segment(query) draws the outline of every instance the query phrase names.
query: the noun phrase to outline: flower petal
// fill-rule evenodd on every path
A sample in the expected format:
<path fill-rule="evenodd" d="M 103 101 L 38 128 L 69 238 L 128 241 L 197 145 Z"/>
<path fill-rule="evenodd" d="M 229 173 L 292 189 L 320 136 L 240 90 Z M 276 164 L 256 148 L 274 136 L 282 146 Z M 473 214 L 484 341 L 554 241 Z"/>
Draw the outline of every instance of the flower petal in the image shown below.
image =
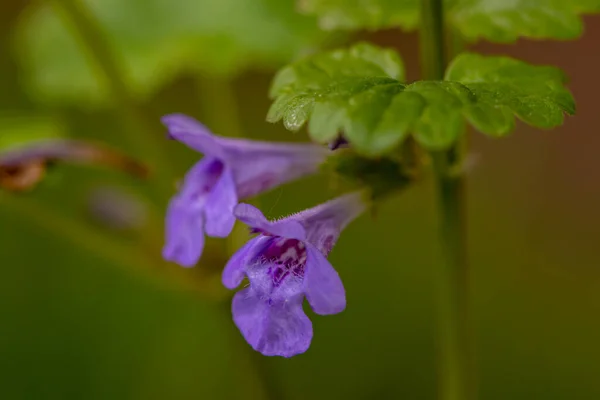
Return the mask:
<path fill-rule="evenodd" d="M 219 160 L 211 157 L 205 157 L 195 164 L 186 175 L 180 192 L 172 198 L 167 211 L 166 220 L 166 242 L 163 252 L 163 256 L 166 260 L 174 262 L 186 267 L 192 267 L 199 261 L 204 245 L 204 209 L 206 200 L 212 188 L 220 177 L 223 166 Z"/>
<path fill-rule="evenodd" d="M 162 123 L 167 127 L 171 137 L 185 144 L 189 147 L 203 154 L 222 158 L 224 153 L 218 137 L 212 134 L 208 128 L 196 120 L 183 114 L 170 114 L 161 118 Z"/>
<path fill-rule="evenodd" d="M 201 210 L 190 208 L 178 198 L 174 198 L 171 202 L 167 211 L 166 226 L 166 243 L 163 249 L 163 258 L 168 261 L 174 262 L 185 267 L 193 267 L 198 261 L 204 248 L 203 215 Z"/>
<path fill-rule="evenodd" d="M 249 198 L 280 185 L 317 172 L 320 166 L 329 153 L 325 148 L 311 144 L 294 144 L 261 142 L 236 139 L 223 139 L 224 147 L 224 153 L 227 161 L 232 167 L 240 198 Z"/>
<path fill-rule="evenodd" d="M 286 218 L 284 220 L 290 219 L 298 221 L 305 227 L 307 241 L 318 248 L 326 257 L 336 242 L 341 232 L 348 224 L 362 213 L 367 207 L 363 193 L 359 191 L 351 193 L 341 196 L 312 208 L 303 211 Z"/>
<path fill-rule="evenodd" d="M 307 243 L 307 258 L 304 279 L 304 292 L 309 303 L 315 313 L 323 315 L 339 313 L 345 309 L 346 303 L 345 290 L 339 275 L 321 252 L 313 245 Z"/>
<path fill-rule="evenodd" d="M 340 228 L 333 220 L 316 220 L 307 225 L 307 242 L 314 246 L 326 257 L 331 251 L 341 233 Z"/>
<path fill-rule="evenodd" d="M 237 293 L 234 297 L 232 305 L 233 319 L 248 343 L 256 350 L 264 355 L 290 357 L 303 353 L 309 348 L 313 336 L 312 323 L 302 310 L 302 296 L 300 295 L 286 302 L 276 302 L 272 303 L 258 295 L 251 287 Z"/>
<path fill-rule="evenodd" d="M 225 287 L 229 289 L 233 289 L 240 285 L 244 277 L 246 264 L 248 260 L 251 256 L 255 247 L 256 246 L 260 246 L 260 242 L 265 238 L 259 236 L 250 240 L 243 246 L 230 258 L 225 267 L 222 274 L 222 282 Z"/>
<path fill-rule="evenodd" d="M 171 137 L 202 153 L 216 157 L 231 166 L 239 198 L 248 198 L 286 182 L 317 172 L 319 166 L 330 153 L 324 148 L 314 144 L 279 143 L 222 137 L 211 133 L 206 127 L 191 117 L 180 114 L 172 114 L 163 117 L 162 122 L 168 129 Z"/>
<path fill-rule="evenodd" d="M 304 228 L 301 223 L 293 220 L 283 220 L 272 222 L 267 220 L 259 209 L 249 204 L 241 203 L 234 208 L 234 216 L 239 220 L 251 227 L 264 233 L 275 236 L 279 236 L 303 241 L 305 239 L 306 235 Z"/>
<path fill-rule="evenodd" d="M 238 202 L 235 185 L 231 171 L 226 165 L 224 168 L 219 179 L 212 189 L 205 203 L 204 212 L 206 220 L 205 225 L 205 231 L 208 236 L 215 237 L 227 237 L 231 232 L 235 222 L 235 218 L 232 211 Z"/>

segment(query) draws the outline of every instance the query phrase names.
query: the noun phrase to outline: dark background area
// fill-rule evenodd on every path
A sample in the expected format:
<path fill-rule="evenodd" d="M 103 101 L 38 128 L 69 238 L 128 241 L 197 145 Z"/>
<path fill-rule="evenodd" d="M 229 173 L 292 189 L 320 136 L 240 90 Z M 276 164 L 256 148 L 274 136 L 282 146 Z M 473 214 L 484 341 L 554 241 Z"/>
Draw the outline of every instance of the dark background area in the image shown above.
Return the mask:
<path fill-rule="evenodd" d="M 11 0 L 0 5 L 0 146 L 22 139 L 52 134 L 103 141 L 149 163 L 154 175 L 144 182 L 113 171 L 58 164 L 35 190 L 27 194 L 0 193 L 0 398 L 9 399 L 263 399 L 265 384 L 276 386 L 289 399 L 434 399 L 436 386 L 432 280 L 436 261 L 433 189 L 426 179 L 381 205 L 374 215 L 364 215 L 346 230 L 329 258 L 344 280 L 348 298 L 348 309 L 338 316 L 312 316 L 316 336 L 308 353 L 291 359 L 261 358 L 243 340 L 229 316 L 229 293 L 219 286 L 220 242 L 211 241 L 200 266 L 190 271 L 161 261 L 163 211 L 177 181 L 199 156 L 180 144 L 165 140 L 159 116 L 175 111 L 189 113 L 221 134 L 274 140 L 307 141 L 305 132 L 293 134 L 263 121 L 269 105 L 268 84 L 276 68 L 293 57 L 283 52 L 253 64 L 251 54 L 223 60 L 236 64 L 230 71 L 181 69 L 167 79 L 154 79 L 156 88 L 140 97 L 109 96 L 99 105 L 79 93 L 78 101 L 55 99 L 29 79 L 32 65 L 44 72 L 46 66 L 24 62 L 21 54 L 28 53 L 26 35 L 44 35 L 44 27 L 22 22 L 35 4 Z M 558 129 L 546 133 L 520 125 L 511 137 L 493 140 L 473 132 L 471 152 L 476 161 L 469 173 L 469 239 L 480 398 L 486 400 L 599 399 L 600 226 L 600 115 L 597 98 L 600 63 L 600 17 L 585 18 L 585 34 L 574 42 L 519 41 L 516 45 L 476 44 L 470 48 L 486 54 L 507 54 L 533 63 L 557 65 L 566 71 L 578 106 L 577 114 Z M 276 217 L 323 202 L 334 194 L 329 179 L 322 174 L 276 189 L 256 200 L 268 217 Z M 146 210 L 143 225 L 117 231 L 90 217 L 89 204 L 97 189 L 107 187 L 136 196 L 138 209 Z M 365 37 L 400 50 L 411 79 L 418 79 L 418 36 L 385 30 Z M 211 59 L 220 46 L 198 39 L 198 65 Z M 142 125 L 143 140 L 132 141 L 133 120 Z M 235 248 L 246 239 L 242 228 L 228 243 Z M 60 43 L 47 42 L 44 51 L 62 53 Z M 75 73 L 71 85 L 80 84 Z"/>

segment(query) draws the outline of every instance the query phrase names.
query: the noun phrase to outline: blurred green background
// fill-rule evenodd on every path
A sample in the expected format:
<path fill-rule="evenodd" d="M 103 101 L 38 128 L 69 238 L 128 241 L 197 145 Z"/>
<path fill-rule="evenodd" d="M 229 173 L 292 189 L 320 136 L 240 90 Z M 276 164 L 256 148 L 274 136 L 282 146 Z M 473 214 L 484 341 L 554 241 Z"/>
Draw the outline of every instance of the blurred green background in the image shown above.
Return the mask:
<path fill-rule="evenodd" d="M 309 352 L 291 359 L 265 358 L 252 351 L 235 328 L 229 312 L 229 294 L 219 286 L 223 244 L 212 240 L 199 266 L 189 271 L 161 260 L 163 213 L 178 181 L 199 156 L 181 144 L 166 140 L 159 118 L 169 112 L 183 112 L 198 118 L 220 134 L 264 139 L 306 141 L 305 133 L 293 134 L 263 121 L 269 105 L 268 84 L 277 67 L 311 51 L 352 39 L 320 33 L 313 18 L 297 14 L 290 0 L 130 0 L 94 0 L 33 2 L 14 0 L 0 3 L 0 148 L 39 137 L 58 136 L 93 139 L 113 146 L 149 164 L 153 175 L 144 181 L 104 169 L 60 164 L 49 170 L 45 180 L 29 194 L 0 191 L 0 398 L 11 399 L 264 399 L 268 390 L 282 399 L 434 399 L 436 394 L 432 275 L 436 269 L 434 195 L 430 182 L 424 181 L 382 204 L 375 214 L 363 216 L 346 230 L 330 257 L 347 287 L 348 307 L 343 314 L 327 317 L 311 316 L 316 333 Z M 494 141 L 472 133 L 472 153 L 477 161 L 469 173 L 469 238 L 480 399 L 488 400 L 549 399 L 600 399 L 600 321 L 600 210 L 600 114 L 597 109 L 600 18 L 587 18 L 585 36 L 574 42 L 521 41 L 516 45 L 475 44 L 474 49 L 489 54 L 509 54 L 533 63 L 555 64 L 565 69 L 578 104 L 578 115 L 553 132 L 539 132 L 522 126 L 509 138 Z M 327 176 L 315 176 L 277 189 L 257 199 L 267 216 L 276 217 L 323 202 L 336 191 Z M 418 78 L 417 35 L 390 30 L 362 37 L 400 50 L 412 80 Z M 134 204 L 113 204 L 133 226 L 117 229 L 89 211 L 100 190 L 118 191 Z M 246 237 L 243 228 L 226 244 L 230 252 Z"/>

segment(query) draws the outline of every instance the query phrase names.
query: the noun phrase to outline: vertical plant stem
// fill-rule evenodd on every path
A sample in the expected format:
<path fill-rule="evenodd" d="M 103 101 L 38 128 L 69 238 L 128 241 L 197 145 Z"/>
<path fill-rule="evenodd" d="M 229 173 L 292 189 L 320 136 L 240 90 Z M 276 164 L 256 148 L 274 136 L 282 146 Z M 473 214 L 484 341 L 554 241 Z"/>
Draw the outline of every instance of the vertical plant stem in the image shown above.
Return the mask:
<path fill-rule="evenodd" d="M 438 80 L 443 79 L 446 63 L 443 14 L 443 0 L 421 0 L 421 19 L 420 44 L 422 78 L 427 79 Z"/>
<path fill-rule="evenodd" d="M 126 75 L 117 56 L 112 50 L 106 39 L 102 26 L 90 10 L 79 0 L 53 0 L 52 5 L 67 24 L 71 26 L 87 55 L 99 79 L 106 83 L 115 101 L 127 131 L 127 137 L 133 146 L 140 151 L 144 158 L 151 161 L 155 175 L 153 181 L 158 185 L 159 193 L 159 198 L 170 192 L 171 166 L 158 140 L 165 139 L 145 118 L 144 114 L 133 98 L 127 85 Z"/>
<path fill-rule="evenodd" d="M 438 271 L 436 271 L 437 291 L 438 339 L 439 355 L 440 400 L 473 400 L 473 375 L 471 363 L 469 310 L 468 308 L 469 276 L 465 246 L 466 234 L 465 227 L 464 178 L 459 176 L 448 176 L 448 170 L 452 164 L 449 162 L 450 154 L 438 153 L 433 155 L 438 194 L 439 212 L 439 230 L 443 260 Z"/>
<path fill-rule="evenodd" d="M 462 139 L 450 149 L 431 153 L 437 190 L 439 214 L 439 235 L 443 260 L 440 270 L 436 272 L 436 296 L 438 340 L 439 392 L 439 400 L 474 400 L 473 371 L 470 347 L 471 343 L 468 303 L 469 286 L 468 281 L 469 270 L 467 262 L 466 239 L 465 177 L 456 171 L 462 162 L 464 143 Z M 420 36 L 421 40 L 421 65 L 424 79 L 442 80 L 446 65 L 443 10 L 443 0 L 422 0 L 422 20 Z"/>

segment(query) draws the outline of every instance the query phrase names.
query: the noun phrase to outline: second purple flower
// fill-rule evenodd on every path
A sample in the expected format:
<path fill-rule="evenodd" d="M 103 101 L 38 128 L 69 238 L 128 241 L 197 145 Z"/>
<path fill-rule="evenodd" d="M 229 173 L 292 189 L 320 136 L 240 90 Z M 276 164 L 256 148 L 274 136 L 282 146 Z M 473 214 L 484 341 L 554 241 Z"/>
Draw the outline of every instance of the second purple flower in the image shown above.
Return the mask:
<path fill-rule="evenodd" d="M 326 258 L 345 226 L 364 211 L 366 206 L 360 193 L 351 193 L 318 206 L 276 221 L 268 221 L 259 210 L 248 204 L 239 204 L 234 211 L 236 217 L 251 227 L 252 232 L 260 234 L 251 240 L 234 255 L 225 267 L 222 278 L 224 286 L 232 290 L 240 285 L 245 276 L 251 284 L 234 296 L 232 307 L 233 319 L 247 341 L 254 349 L 265 355 L 289 357 L 305 352 L 308 348 L 313 336 L 312 323 L 301 308 L 305 296 L 315 313 L 323 315 L 335 314 L 344 310 L 346 305 L 345 290 L 338 274 Z"/>

